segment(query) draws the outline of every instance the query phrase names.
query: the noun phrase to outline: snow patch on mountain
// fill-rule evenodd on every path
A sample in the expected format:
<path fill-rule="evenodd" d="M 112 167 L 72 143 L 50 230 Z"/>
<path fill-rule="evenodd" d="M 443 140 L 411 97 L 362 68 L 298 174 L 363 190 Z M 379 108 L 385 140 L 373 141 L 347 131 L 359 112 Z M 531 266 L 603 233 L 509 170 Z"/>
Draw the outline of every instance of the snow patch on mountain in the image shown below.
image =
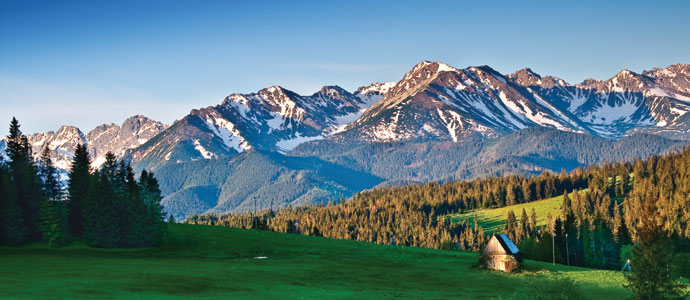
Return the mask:
<path fill-rule="evenodd" d="M 649 94 L 653 96 L 664 97 L 671 97 L 666 91 L 659 87 L 655 87 L 649 90 Z"/>
<path fill-rule="evenodd" d="M 200 143 L 198 139 L 195 139 L 194 142 L 194 147 L 201 155 L 204 159 L 209 159 L 214 158 L 217 156 L 215 154 L 205 149 Z"/>
<path fill-rule="evenodd" d="M 690 98 L 689 96 L 685 96 L 677 93 L 675 93 L 673 97 L 673 98 L 684 101 L 689 102 L 690 102 Z"/>
<path fill-rule="evenodd" d="M 300 144 L 311 141 L 324 139 L 324 136 L 301 136 L 298 134 L 294 137 L 289 139 L 281 140 L 276 143 L 277 148 L 280 152 L 284 153 L 293 149 Z"/>
<path fill-rule="evenodd" d="M 453 111 L 447 111 L 448 116 L 441 110 L 437 108 L 437 112 L 446 127 L 447 130 L 453 141 L 456 142 L 458 141 L 457 130 L 462 128 L 463 123 L 462 118 L 459 114 Z"/>
<path fill-rule="evenodd" d="M 617 121 L 624 121 L 630 118 L 630 116 L 636 112 L 639 108 L 635 103 L 631 102 L 624 102 L 619 105 L 612 106 L 606 103 L 603 104 L 587 114 L 584 119 L 591 123 L 605 125 L 609 125 Z"/>
<path fill-rule="evenodd" d="M 589 94 L 584 91 L 581 89 L 576 89 L 573 91 L 567 91 L 568 96 L 570 97 L 566 100 L 569 102 L 568 110 L 573 113 L 584 104 L 586 103 L 589 98 Z"/>
<path fill-rule="evenodd" d="M 521 108 L 517 106 L 514 102 L 509 99 L 503 91 L 502 91 L 500 92 L 499 93 L 499 97 L 504 105 L 513 112 L 523 121 L 525 121 L 525 111 Z M 526 127 L 522 122 L 517 121 L 512 123 L 521 129 Z M 512 114 L 509 114 L 511 117 L 512 119 Z"/>

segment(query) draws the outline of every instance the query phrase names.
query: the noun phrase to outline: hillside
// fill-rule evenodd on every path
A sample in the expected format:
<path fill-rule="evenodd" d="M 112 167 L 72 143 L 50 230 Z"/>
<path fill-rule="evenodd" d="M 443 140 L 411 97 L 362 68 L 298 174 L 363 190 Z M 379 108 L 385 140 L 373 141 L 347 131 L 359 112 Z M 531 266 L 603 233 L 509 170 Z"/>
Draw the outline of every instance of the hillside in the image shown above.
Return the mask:
<path fill-rule="evenodd" d="M 524 263 L 526 271 L 510 275 L 492 271 L 481 270 L 476 267 L 477 254 L 473 253 L 400 247 L 279 233 L 194 225 L 170 225 L 170 233 L 163 247 L 132 250 L 115 249 L 111 250 L 89 248 L 76 244 L 60 249 L 50 249 L 40 244 L 18 248 L 0 247 L 0 294 L 4 298 L 41 299 L 51 298 L 110 299 L 216 299 L 220 298 L 333 299 L 419 298 L 432 299 L 462 298 L 471 299 L 505 298 L 530 281 L 543 282 L 554 277 L 572 279 L 587 299 L 622 299 L 630 295 L 621 286 L 624 280 L 619 272 L 560 266 L 530 261 Z"/>
<path fill-rule="evenodd" d="M 688 143 L 647 134 L 638 134 L 613 141 L 590 135 L 534 126 L 520 130 L 497 139 L 486 139 L 472 137 L 456 142 L 443 142 L 424 140 L 405 142 L 385 142 L 353 144 L 348 147 L 329 140 L 316 141 L 302 144 L 288 154 L 294 156 L 317 156 L 324 160 L 353 169 L 362 171 L 389 180 L 409 180 L 423 182 L 449 179 L 453 180 L 513 174 L 536 175 L 544 171 L 558 172 L 562 169 L 569 171 L 575 168 L 606 162 L 627 161 L 682 149 Z"/>
<path fill-rule="evenodd" d="M 166 209 L 179 220 L 195 214 L 212 213 L 223 213 L 233 211 L 248 211 L 253 209 L 255 204 L 260 208 L 278 208 L 291 206 L 295 207 L 318 203 L 338 202 L 342 198 L 348 198 L 358 191 L 371 188 L 384 180 L 360 171 L 354 170 L 312 157 L 294 157 L 284 156 L 278 153 L 263 153 L 255 151 L 247 151 L 232 157 L 209 160 L 201 160 L 164 166 L 156 171 L 162 191 L 166 195 L 162 202 Z"/>
<path fill-rule="evenodd" d="M 470 223 L 474 223 L 474 216 L 476 215 L 478 219 L 478 224 L 484 228 L 485 232 L 489 234 L 500 232 L 503 228 L 509 211 L 511 211 L 519 218 L 523 209 L 524 209 L 529 217 L 532 209 L 534 209 L 537 216 L 537 225 L 542 226 L 546 224 L 546 218 L 547 214 L 554 216 L 558 215 L 562 203 L 563 195 L 536 201 L 498 208 L 488 209 L 482 209 L 474 211 L 451 215 L 449 217 L 454 223 L 463 221 L 464 220 Z M 572 197 L 573 193 L 570 193 L 569 197 Z"/>

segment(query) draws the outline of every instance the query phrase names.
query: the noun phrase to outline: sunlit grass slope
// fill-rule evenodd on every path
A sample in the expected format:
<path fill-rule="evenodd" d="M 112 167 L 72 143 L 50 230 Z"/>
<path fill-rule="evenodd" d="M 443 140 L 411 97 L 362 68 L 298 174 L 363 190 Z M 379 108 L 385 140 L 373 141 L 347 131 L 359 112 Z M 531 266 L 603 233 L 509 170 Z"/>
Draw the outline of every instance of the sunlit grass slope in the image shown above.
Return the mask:
<path fill-rule="evenodd" d="M 527 260 L 524 265 L 526 270 L 516 274 L 508 274 L 476 268 L 477 254 L 473 253 L 400 247 L 279 233 L 194 225 L 172 225 L 166 243 L 162 247 L 136 250 L 112 249 L 92 249 L 76 243 L 62 249 L 51 249 L 39 244 L 18 248 L 0 247 L 0 299 L 222 299 L 264 298 L 273 299 L 362 299 L 385 298 L 444 299 L 490 299 L 497 296 L 507 297 L 528 280 L 542 281 L 555 276 L 569 278 L 575 281 L 589 299 L 621 299 L 629 295 L 622 287 L 623 276 L 617 272 L 551 265 Z"/>
<path fill-rule="evenodd" d="M 474 224 L 474 216 L 477 215 L 479 225 L 483 227 L 486 233 L 498 232 L 502 230 L 509 211 L 513 211 L 519 222 L 524 207 L 529 218 L 532 208 L 534 208 L 537 216 L 537 226 L 546 225 L 546 217 L 549 213 L 555 218 L 559 213 L 563 198 L 563 195 L 551 198 L 499 208 L 489 209 L 484 209 L 449 216 L 453 222 L 459 222 L 466 219 L 470 224 Z M 573 192 L 568 195 L 572 198 Z"/>

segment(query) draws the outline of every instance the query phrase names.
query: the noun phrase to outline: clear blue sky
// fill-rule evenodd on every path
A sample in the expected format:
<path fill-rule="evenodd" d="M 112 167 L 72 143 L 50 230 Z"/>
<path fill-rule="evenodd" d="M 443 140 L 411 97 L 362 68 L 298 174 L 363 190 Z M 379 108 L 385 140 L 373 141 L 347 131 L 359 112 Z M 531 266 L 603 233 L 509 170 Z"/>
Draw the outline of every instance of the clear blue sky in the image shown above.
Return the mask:
<path fill-rule="evenodd" d="M 102 123 L 121 123 L 128 115 L 143 114 L 168 123 L 183 117 L 190 109 L 219 104 L 225 95 L 236 92 L 248 93 L 272 85 L 280 85 L 302 94 L 310 94 L 324 85 L 339 85 L 349 90 L 377 81 L 397 81 L 415 64 L 422 60 L 438 60 L 457 67 L 487 64 L 506 74 L 526 66 L 543 75 L 556 75 L 574 84 L 588 77 L 607 79 L 624 68 L 636 71 L 678 63 L 690 63 L 690 1 L 543 1 L 504 1 L 417 1 L 195 1 L 2 1 L 0 7 L 0 133 L 5 136 L 11 115 L 17 116 L 27 133 L 57 129 L 60 124 L 77 125 L 85 132 Z"/>

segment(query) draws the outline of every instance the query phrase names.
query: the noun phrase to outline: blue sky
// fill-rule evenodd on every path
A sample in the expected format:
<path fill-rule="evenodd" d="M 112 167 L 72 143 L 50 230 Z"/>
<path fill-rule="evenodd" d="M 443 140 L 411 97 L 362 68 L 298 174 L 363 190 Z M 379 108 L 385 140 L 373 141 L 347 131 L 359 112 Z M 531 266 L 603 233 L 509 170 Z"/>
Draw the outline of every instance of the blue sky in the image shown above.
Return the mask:
<path fill-rule="evenodd" d="M 543 1 L 473 1 L 469 2 L 449 1 L 167 1 L 1 1 L 0 5 L 0 123 L 8 124 L 11 116 L 17 116 L 27 133 L 57 129 L 62 124 L 77 125 L 85 132 L 102 123 L 121 123 L 128 115 L 141 114 L 169 123 L 182 117 L 192 109 L 219 104 L 226 95 L 236 92 L 247 93 L 273 85 L 279 85 L 302 94 L 311 94 L 324 85 L 339 85 L 349 90 L 377 81 L 397 81 L 415 64 L 423 60 L 442 61 L 459 68 L 487 64 L 505 74 L 530 66 L 537 74 L 558 76 L 572 83 L 589 78 L 606 79 L 625 68 L 636 71 L 678 63 L 690 63 L 690 1 Z M 0 134 L 6 135 L 8 125 L 1 125 Z"/>

